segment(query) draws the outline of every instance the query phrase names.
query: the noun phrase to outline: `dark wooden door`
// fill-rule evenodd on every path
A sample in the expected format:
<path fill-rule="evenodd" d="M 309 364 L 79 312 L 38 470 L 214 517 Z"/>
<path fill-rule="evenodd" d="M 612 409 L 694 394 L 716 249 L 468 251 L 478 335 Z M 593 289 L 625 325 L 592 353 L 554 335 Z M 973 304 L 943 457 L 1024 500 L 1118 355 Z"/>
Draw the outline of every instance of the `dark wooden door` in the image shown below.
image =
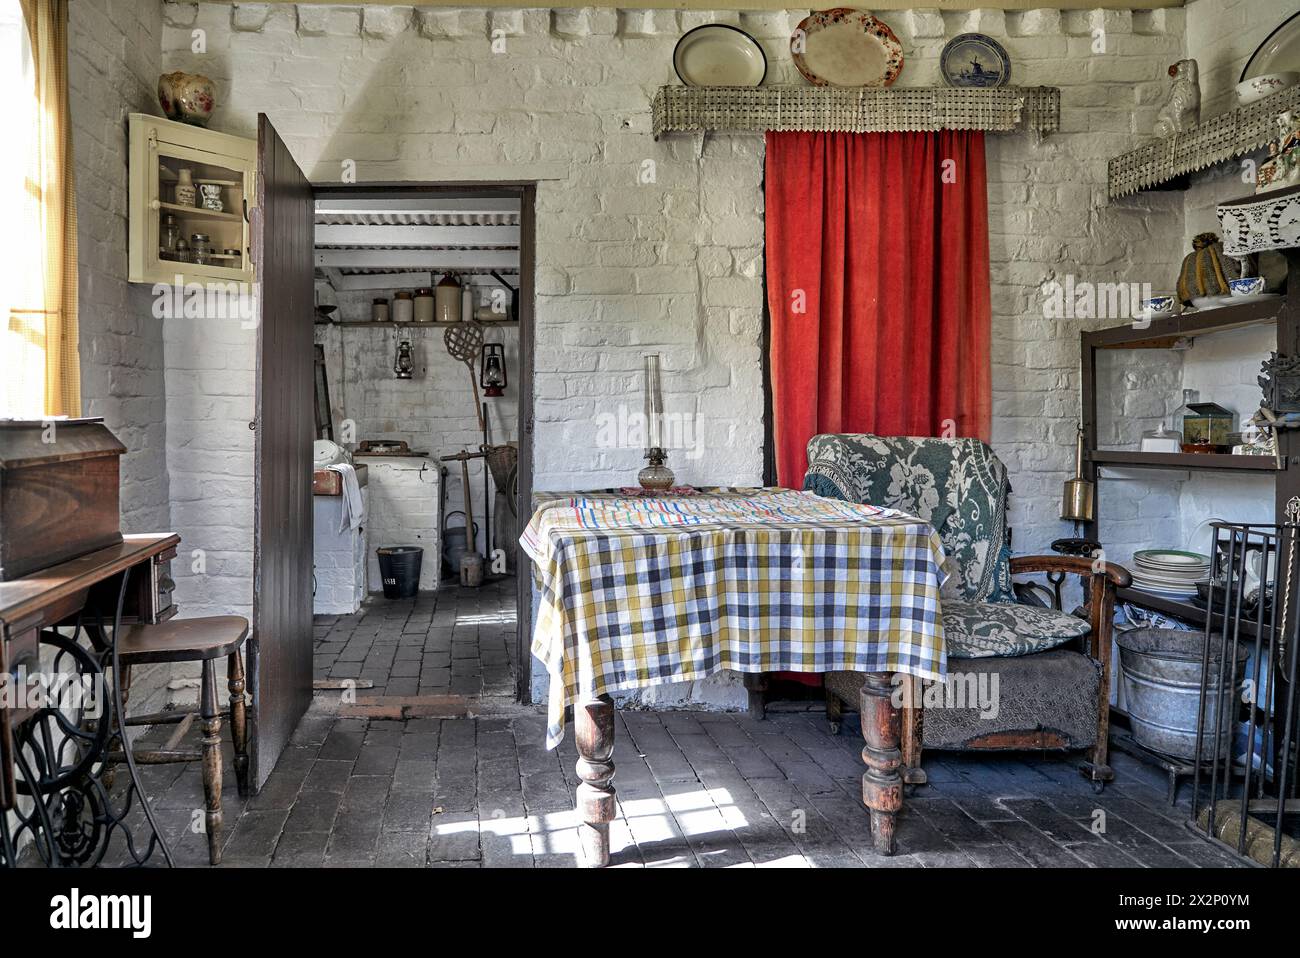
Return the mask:
<path fill-rule="evenodd" d="M 313 395 L 313 264 L 314 200 L 312 188 L 266 116 L 259 113 L 257 201 L 250 218 L 258 294 L 258 329 L 253 632 L 249 649 L 249 671 L 253 700 L 251 728 L 252 780 L 258 788 L 266 780 L 312 697 L 312 444 L 315 434 Z"/>

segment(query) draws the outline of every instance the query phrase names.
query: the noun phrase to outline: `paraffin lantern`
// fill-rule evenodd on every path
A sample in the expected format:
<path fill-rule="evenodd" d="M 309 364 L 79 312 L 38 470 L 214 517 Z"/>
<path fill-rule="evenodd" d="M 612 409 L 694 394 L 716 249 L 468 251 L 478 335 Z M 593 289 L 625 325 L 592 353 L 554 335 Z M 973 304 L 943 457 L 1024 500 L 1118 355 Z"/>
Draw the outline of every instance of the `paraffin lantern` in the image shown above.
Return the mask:
<path fill-rule="evenodd" d="M 411 379 L 413 375 L 414 360 L 411 343 L 407 340 L 402 340 L 398 344 L 394 367 L 394 371 L 397 379 Z"/>
<path fill-rule="evenodd" d="M 485 343 L 483 347 L 481 358 L 481 367 L 480 384 L 484 391 L 484 395 L 488 397 L 501 397 L 507 384 L 507 379 L 504 360 L 504 349 L 501 343 Z"/>

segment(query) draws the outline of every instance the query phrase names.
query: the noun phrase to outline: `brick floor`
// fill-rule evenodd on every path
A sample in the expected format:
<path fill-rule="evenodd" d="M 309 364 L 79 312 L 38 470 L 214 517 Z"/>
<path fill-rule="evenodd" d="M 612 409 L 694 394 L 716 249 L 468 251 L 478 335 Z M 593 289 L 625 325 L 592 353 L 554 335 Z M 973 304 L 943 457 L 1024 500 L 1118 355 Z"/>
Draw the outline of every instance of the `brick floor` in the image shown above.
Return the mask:
<path fill-rule="evenodd" d="M 1185 828 L 1186 800 L 1173 810 L 1165 805 L 1163 779 L 1124 755 L 1115 759 L 1119 779 L 1098 797 L 1076 772 L 1076 760 L 1031 756 L 933 755 L 926 761 L 931 783 L 907 797 L 898 833 L 900 855 L 885 859 L 871 850 L 867 814 L 860 802 L 860 738 L 851 719 L 840 736 L 830 736 L 823 718 L 813 713 L 772 714 L 761 723 L 745 715 L 685 712 L 619 712 L 616 753 L 619 815 L 612 827 L 615 866 L 963 867 L 1233 866 L 1238 862 Z M 570 736 L 556 752 L 544 751 L 544 717 L 531 710 L 494 718 L 388 720 L 338 717 L 322 695 L 303 721 L 263 790 L 245 804 L 239 801 L 228 762 L 225 780 L 225 867 L 365 866 L 458 867 L 571 867 L 575 862 L 573 745 Z M 203 796 L 196 766 L 145 768 L 146 784 L 179 865 L 206 865 L 206 837 L 192 827 Z"/>
<path fill-rule="evenodd" d="M 438 593 L 423 592 L 408 600 L 389 600 L 372 595 L 355 616 L 315 616 L 315 679 L 336 682 L 359 679 L 357 691 L 359 698 L 454 696 L 514 698 L 515 616 L 515 578 L 510 577 L 465 590 L 457 584 L 445 584 Z"/>
<path fill-rule="evenodd" d="M 542 711 L 512 704 L 513 581 L 476 591 L 454 589 L 404 602 L 369 601 L 357 616 L 320 619 L 317 624 L 317 677 L 369 679 L 375 700 L 425 696 L 427 701 L 471 703 L 454 717 L 379 718 L 340 707 L 340 692 L 319 692 L 262 791 L 244 804 L 237 795 L 226 750 L 224 867 L 374 866 L 447 867 L 571 867 L 575 861 L 573 736 L 554 752 L 545 751 Z M 1077 772 L 1078 757 L 927 754 L 928 785 L 908 796 L 898 830 L 899 855 L 887 859 L 873 852 L 860 792 L 862 744 L 855 716 L 836 737 L 817 712 L 770 712 L 766 722 L 738 714 L 627 711 L 618 713 L 615 756 L 619 814 L 611 829 L 616 866 L 963 867 L 1223 867 L 1239 862 L 1185 828 L 1187 786 L 1177 809 L 1165 805 L 1165 778 L 1122 754 L 1114 757 L 1118 781 L 1097 796 Z M 145 768 L 145 783 L 179 864 L 206 865 L 206 837 L 194 828 L 203 799 L 198 767 L 193 765 Z"/>

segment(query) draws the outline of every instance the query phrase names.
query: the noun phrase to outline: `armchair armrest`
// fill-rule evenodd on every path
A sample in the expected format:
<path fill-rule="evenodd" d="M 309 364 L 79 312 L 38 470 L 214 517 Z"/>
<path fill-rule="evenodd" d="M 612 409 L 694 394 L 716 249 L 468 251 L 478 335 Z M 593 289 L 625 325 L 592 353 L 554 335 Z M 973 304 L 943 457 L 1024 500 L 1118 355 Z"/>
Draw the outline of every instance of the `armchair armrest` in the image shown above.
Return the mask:
<path fill-rule="evenodd" d="M 1049 555 L 1023 556 L 1011 557 L 1010 566 L 1012 575 L 1036 572 L 1060 572 L 1087 576 L 1094 575 L 1102 575 L 1109 583 L 1117 588 L 1125 588 L 1131 584 L 1131 575 L 1125 567 L 1116 563 L 1101 562 L 1098 569 L 1094 569 L 1095 559 L 1084 557 L 1053 554 Z"/>

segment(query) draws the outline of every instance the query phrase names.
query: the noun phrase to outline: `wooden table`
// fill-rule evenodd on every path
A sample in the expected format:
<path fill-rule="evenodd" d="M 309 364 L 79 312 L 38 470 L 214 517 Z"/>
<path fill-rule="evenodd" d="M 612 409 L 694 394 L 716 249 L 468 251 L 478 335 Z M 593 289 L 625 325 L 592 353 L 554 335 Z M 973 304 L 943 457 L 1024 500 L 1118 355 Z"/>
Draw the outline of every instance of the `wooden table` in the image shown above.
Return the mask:
<path fill-rule="evenodd" d="M 175 615 L 167 564 L 180 540 L 175 534 L 128 535 L 118 544 L 0 585 L 0 672 L 12 686 L 18 674 L 40 671 L 40 645 L 49 646 L 100 689 L 108 691 L 108 671 L 117 676 L 115 637 L 124 623 L 155 623 Z M 116 720 L 122 713 L 120 690 L 115 680 L 107 703 L 110 720 L 84 715 L 69 733 L 67 717 L 51 706 L 34 707 L 5 700 L 0 703 L 0 813 L 18 822 L 11 834 L 8 824 L 0 826 L 0 865 L 14 865 L 17 838 L 27 831 L 50 866 L 99 863 L 114 830 L 124 827 L 125 810 L 116 813 L 101 778 L 112 771 L 104 761 L 110 742 L 122 732 Z M 170 855 L 136 776 L 134 759 L 129 748 L 123 750 L 129 779 L 125 801 L 128 806 L 133 789 L 153 832 L 143 858 L 129 845 L 138 864 L 149 857 L 157 844 L 170 865 Z M 55 745 L 67 733 L 78 737 L 71 764 Z M 20 794 L 33 799 L 25 811 L 18 800 Z"/>
<path fill-rule="evenodd" d="M 586 865 L 603 866 L 609 862 L 609 824 L 615 816 L 614 707 L 609 692 L 677 680 L 680 669 L 693 681 L 721 662 L 747 676 L 790 668 L 803 672 L 854 671 L 866 676 L 859 698 L 864 742 L 863 798 L 876 851 L 894 855 L 896 820 L 902 805 L 902 714 L 893 692 L 910 676 L 875 668 L 901 669 L 927 679 L 943 669 L 942 637 L 937 624 L 942 555 L 934 530 L 914 517 L 854 504 L 835 503 L 784 489 L 711 489 L 629 496 L 625 491 L 534 494 L 534 516 L 521 540 L 535 563 L 543 599 L 538 625 L 550 637 L 532 648 L 551 673 L 548 746 L 559 740 L 563 699 L 572 703 L 577 760 L 579 833 Z M 807 607 L 832 618 L 813 643 L 787 659 L 778 641 L 766 646 L 752 637 L 756 631 L 779 629 L 782 612 L 772 603 L 789 589 L 785 570 L 795 570 L 809 595 L 843 596 L 846 575 L 857 590 L 853 609 L 809 597 Z M 724 607 L 745 626 L 726 625 L 702 646 L 691 624 L 718 621 L 717 610 Z M 913 569 L 907 587 L 896 587 L 879 570 L 896 567 Z M 857 558 L 850 564 L 834 557 L 851 542 Z M 758 602 L 733 599 L 742 590 Z M 662 508 L 648 500 L 679 500 Z M 545 547 L 552 541 L 563 543 L 559 552 Z M 661 599 L 671 610 L 659 619 Z M 752 562 L 754 552 L 763 552 L 764 563 Z M 731 569 L 715 575 L 701 569 Z"/>
<path fill-rule="evenodd" d="M 900 774 L 901 756 L 900 744 L 901 711 L 893 702 L 894 672 L 867 673 L 860 697 L 861 721 L 865 745 L 861 755 L 867 768 L 863 776 L 863 801 L 869 812 L 874 848 L 884 856 L 894 855 L 896 819 L 903 802 L 903 782 Z M 610 861 L 610 824 L 616 817 L 614 749 L 614 707 L 610 696 L 601 696 L 574 705 L 574 737 L 579 756 L 575 769 L 581 782 L 577 788 L 578 832 L 585 866 L 604 867 Z"/>

